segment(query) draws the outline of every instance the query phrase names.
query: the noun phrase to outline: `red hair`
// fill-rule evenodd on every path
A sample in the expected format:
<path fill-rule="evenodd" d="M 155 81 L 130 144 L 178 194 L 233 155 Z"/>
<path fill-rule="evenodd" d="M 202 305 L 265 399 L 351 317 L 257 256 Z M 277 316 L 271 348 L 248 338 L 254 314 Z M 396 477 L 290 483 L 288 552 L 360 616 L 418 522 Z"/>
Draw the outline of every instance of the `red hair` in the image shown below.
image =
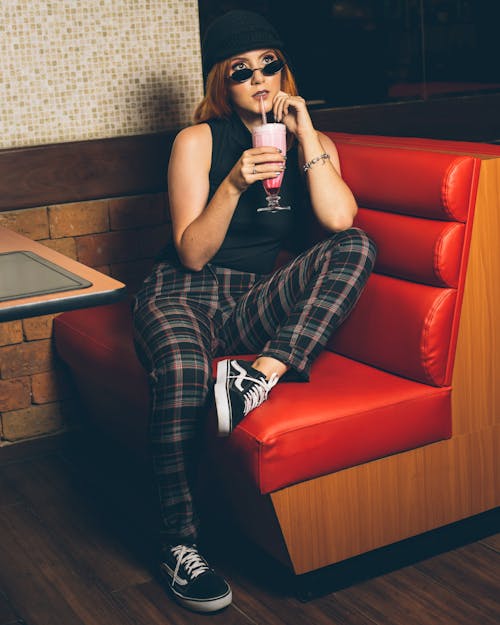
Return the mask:
<path fill-rule="evenodd" d="M 227 82 L 231 64 L 231 60 L 227 59 L 216 64 L 210 71 L 207 77 L 205 96 L 195 109 L 193 118 L 195 123 L 200 123 L 215 118 L 228 118 L 232 113 L 232 108 L 229 96 Z M 291 95 L 297 95 L 298 93 L 295 80 L 292 73 L 286 64 L 281 72 L 281 89 Z M 278 50 L 273 50 L 277 58 L 285 62 L 283 54 Z"/>

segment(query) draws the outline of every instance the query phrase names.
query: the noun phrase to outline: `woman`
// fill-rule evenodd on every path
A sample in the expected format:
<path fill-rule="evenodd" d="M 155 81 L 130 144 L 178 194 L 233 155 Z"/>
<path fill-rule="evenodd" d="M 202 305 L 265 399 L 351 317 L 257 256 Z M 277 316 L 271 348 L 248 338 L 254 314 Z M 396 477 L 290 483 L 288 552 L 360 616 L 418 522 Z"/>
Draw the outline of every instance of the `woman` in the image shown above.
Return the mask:
<path fill-rule="evenodd" d="M 230 11 L 209 26 L 202 48 L 207 93 L 195 112 L 196 124 L 182 130 L 175 139 L 169 165 L 168 182 L 173 240 L 134 301 L 135 340 L 140 358 L 149 372 L 152 398 L 151 431 L 152 454 L 161 512 L 161 570 L 180 604 L 203 613 L 218 610 L 232 602 L 229 584 L 211 569 L 196 547 L 199 529 L 193 497 L 199 437 L 211 403 L 213 386 L 211 364 L 213 357 L 235 353 L 259 353 L 255 361 L 224 360 L 219 363 L 215 388 L 219 434 L 228 435 L 247 413 L 264 402 L 273 386 L 283 377 L 308 381 L 311 363 L 355 304 L 372 269 L 376 251 L 364 232 L 351 227 L 357 208 L 353 195 L 341 178 L 337 151 L 331 140 L 314 129 L 303 98 L 299 97 L 277 33 L 263 17 L 247 11 Z M 276 258 L 281 248 L 303 230 L 302 222 L 311 211 L 330 237 L 297 255 L 291 262 L 274 271 Z M 269 118 L 286 124 L 289 148 L 286 156 L 273 147 L 252 148 L 251 129 L 261 124 L 260 99 Z M 256 208 L 266 204 L 262 181 L 277 176 L 287 165 L 281 190 L 282 202 L 292 209 L 273 213 L 257 213 Z"/>

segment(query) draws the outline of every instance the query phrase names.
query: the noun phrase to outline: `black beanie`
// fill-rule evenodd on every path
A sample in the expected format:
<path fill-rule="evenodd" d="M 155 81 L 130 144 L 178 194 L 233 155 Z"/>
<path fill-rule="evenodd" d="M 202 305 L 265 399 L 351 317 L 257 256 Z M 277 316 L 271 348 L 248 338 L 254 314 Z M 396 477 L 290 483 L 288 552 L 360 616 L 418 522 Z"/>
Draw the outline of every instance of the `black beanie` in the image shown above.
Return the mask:
<path fill-rule="evenodd" d="M 232 10 L 214 20 L 207 29 L 202 42 L 203 73 L 205 77 L 216 63 L 229 58 L 243 52 L 259 49 L 271 48 L 283 50 L 283 42 L 274 28 L 264 17 L 253 12 L 242 10 Z"/>

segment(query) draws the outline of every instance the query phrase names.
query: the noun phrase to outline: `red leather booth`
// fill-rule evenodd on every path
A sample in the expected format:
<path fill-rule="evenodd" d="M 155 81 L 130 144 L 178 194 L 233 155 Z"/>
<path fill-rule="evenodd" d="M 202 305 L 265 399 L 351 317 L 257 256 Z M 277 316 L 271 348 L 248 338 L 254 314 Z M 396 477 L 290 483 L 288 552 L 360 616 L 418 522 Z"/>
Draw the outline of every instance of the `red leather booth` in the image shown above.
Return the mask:
<path fill-rule="evenodd" d="M 486 427 L 498 427 L 488 406 L 471 427 L 470 405 L 475 402 L 468 369 L 460 373 L 455 385 L 455 354 L 461 334 L 461 318 L 481 174 L 487 169 L 489 146 L 448 142 L 361 136 L 330 133 L 338 146 L 343 176 L 353 190 L 360 208 L 356 223 L 372 237 L 378 248 L 376 267 L 355 310 L 333 338 L 313 366 L 310 383 L 280 383 L 261 407 L 249 414 L 228 439 L 208 441 L 217 477 L 245 531 L 258 543 L 298 573 L 304 573 L 498 505 L 498 494 L 486 496 L 474 503 L 472 492 L 478 479 L 491 483 L 499 471 L 469 469 L 469 481 L 452 476 L 458 456 L 467 464 L 473 451 L 458 451 L 456 445 L 473 449 L 473 436 L 487 437 Z M 149 398 L 147 378 L 134 352 L 128 301 L 113 305 L 63 313 L 54 321 L 56 350 L 72 371 L 93 426 L 105 430 L 134 456 L 145 456 Z M 438 504 L 439 494 L 430 481 L 455 490 Z M 462 331 L 466 345 L 475 343 L 474 333 L 481 330 L 473 327 Z M 459 353 L 461 367 L 471 367 L 466 362 L 469 346 Z M 489 183 L 483 190 L 491 206 L 491 187 Z M 491 175 L 498 175 L 498 166 L 494 163 Z M 499 263 L 488 261 L 496 272 Z"/>

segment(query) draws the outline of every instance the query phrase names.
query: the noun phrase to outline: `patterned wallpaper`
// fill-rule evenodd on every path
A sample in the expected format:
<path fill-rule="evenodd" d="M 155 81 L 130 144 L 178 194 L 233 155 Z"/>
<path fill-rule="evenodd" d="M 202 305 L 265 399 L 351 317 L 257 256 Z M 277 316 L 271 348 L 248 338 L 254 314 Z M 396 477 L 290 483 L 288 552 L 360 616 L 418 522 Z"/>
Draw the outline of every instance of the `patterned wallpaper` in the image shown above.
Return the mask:
<path fill-rule="evenodd" d="M 203 90 L 201 67 L 197 0 L 0 0 L 0 148 L 8 148 L 138 134 L 175 129 L 188 123 Z"/>

